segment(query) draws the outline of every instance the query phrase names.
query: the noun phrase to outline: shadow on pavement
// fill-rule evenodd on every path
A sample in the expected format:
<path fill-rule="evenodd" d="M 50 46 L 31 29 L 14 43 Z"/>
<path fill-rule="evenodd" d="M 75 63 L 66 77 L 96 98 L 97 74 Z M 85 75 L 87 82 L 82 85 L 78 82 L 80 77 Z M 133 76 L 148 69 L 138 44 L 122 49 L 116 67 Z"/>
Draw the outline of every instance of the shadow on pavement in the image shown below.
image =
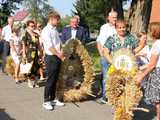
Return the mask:
<path fill-rule="evenodd" d="M 8 113 L 6 113 L 4 108 L 0 108 L 0 120 L 17 120 L 8 115 Z"/>
<path fill-rule="evenodd" d="M 154 106 L 153 105 L 149 105 L 144 102 L 144 99 L 142 99 L 139 106 L 137 107 L 145 108 L 149 110 L 149 112 L 137 111 L 134 112 L 134 119 L 132 120 L 153 120 L 154 117 L 155 119 L 156 114 L 156 110 Z"/>

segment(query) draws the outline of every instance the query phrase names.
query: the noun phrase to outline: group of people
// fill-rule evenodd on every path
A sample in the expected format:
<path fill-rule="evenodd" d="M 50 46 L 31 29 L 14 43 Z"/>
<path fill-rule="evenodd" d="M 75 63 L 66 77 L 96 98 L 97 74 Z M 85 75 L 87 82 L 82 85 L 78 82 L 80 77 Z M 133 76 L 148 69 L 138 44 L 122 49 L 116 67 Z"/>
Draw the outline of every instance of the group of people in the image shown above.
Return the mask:
<path fill-rule="evenodd" d="M 145 100 L 148 104 L 152 104 L 155 105 L 157 113 L 157 120 L 160 120 L 160 67 L 160 22 L 156 22 L 150 23 L 149 28 L 148 33 L 147 33 L 143 31 L 139 33 L 136 34 L 138 35 L 132 35 L 127 29 L 127 22 L 123 19 L 117 19 L 118 13 L 113 10 L 108 14 L 107 19 L 107 23 L 103 25 L 102 26 L 100 30 L 99 36 L 97 38 L 97 46 L 100 56 L 100 61 L 102 68 L 102 79 L 101 83 L 102 89 L 102 96 L 101 101 L 105 103 L 107 101 L 106 92 L 106 81 L 108 76 L 107 73 L 108 69 L 111 64 L 113 64 L 113 53 L 118 50 L 122 48 L 125 48 L 130 49 L 137 59 L 137 63 L 141 72 L 136 75 L 135 78 L 137 85 L 141 85 L 141 86 L 144 90 L 144 94 Z"/>
<path fill-rule="evenodd" d="M 47 74 L 47 78 L 45 87 L 44 92 L 44 100 L 43 107 L 48 110 L 53 110 L 55 105 L 64 106 L 64 104 L 56 99 L 56 85 L 60 69 L 61 63 L 65 58 L 63 51 L 61 46 L 68 40 L 78 38 L 84 45 L 87 39 L 87 35 L 86 31 L 83 27 L 79 26 L 79 17 L 75 16 L 70 19 L 70 25 L 66 26 L 62 31 L 62 34 L 60 35 L 57 30 L 57 26 L 60 20 L 60 15 L 56 11 L 52 11 L 48 13 L 48 22 L 46 26 L 42 29 L 42 25 L 32 20 L 27 21 L 25 30 L 21 30 L 13 25 L 14 21 L 13 17 L 8 17 L 8 25 L 2 29 L 2 38 L 4 43 L 2 66 L 2 72 L 5 72 L 6 59 L 10 52 L 12 58 L 15 64 L 15 80 L 17 84 L 19 82 L 19 78 L 20 64 L 24 62 L 32 63 L 31 72 L 25 75 L 27 79 L 29 88 L 38 87 L 37 80 L 37 76 L 40 76 L 40 79 L 44 80 L 44 74 L 43 63 L 45 63 Z M 106 88 L 107 72 L 109 67 L 113 62 L 113 53 L 118 50 L 122 48 L 129 48 L 136 57 L 138 65 L 144 67 L 140 67 L 142 72 L 136 76 L 136 81 L 137 85 L 141 85 L 144 89 L 144 95 L 147 102 L 155 105 L 157 110 L 157 120 L 160 120 L 160 62 L 159 55 L 160 57 L 160 23 L 156 22 L 150 24 L 148 32 L 152 41 L 152 44 L 148 44 L 147 32 L 141 32 L 137 34 L 137 36 L 131 34 L 127 29 L 127 22 L 123 19 L 117 19 L 118 13 L 112 9 L 107 16 L 107 22 L 100 28 L 100 32 L 97 38 L 97 48 L 99 52 L 100 56 L 100 61 L 102 68 L 102 79 L 101 83 L 102 89 L 102 100 L 107 102 L 106 92 Z M 31 80 L 31 79 L 34 79 L 34 85 Z M 144 80 L 143 84 L 140 83 Z"/>
<path fill-rule="evenodd" d="M 9 56 L 10 55 L 13 60 L 15 66 L 14 67 L 14 78 L 17 84 L 21 83 L 21 78 L 20 76 L 21 72 L 21 64 L 30 64 L 31 66 L 30 70 L 22 70 L 23 71 L 27 73 L 23 73 L 28 83 L 28 87 L 30 88 L 39 87 L 38 82 L 38 80 L 42 80 L 47 79 L 46 81 L 44 93 L 44 102 L 43 107 L 48 110 L 52 110 L 54 105 L 63 106 L 65 104 L 57 100 L 55 100 L 56 86 L 60 69 L 61 63 L 65 58 L 65 56 L 63 53 L 62 48 L 62 44 L 65 44 L 67 40 L 72 39 L 79 39 L 84 45 L 87 39 L 87 33 L 85 29 L 81 26 L 79 24 L 80 19 L 79 16 L 73 16 L 70 20 L 70 24 L 65 27 L 64 28 L 60 35 L 57 29 L 57 25 L 58 25 L 60 20 L 60 16 L 56 11 L 52 11 L 48 13 L 48 22 L 46 26 L 44 27 L 43 28 L 41 23 L 30 20 L 27 21 L 24 28 L 16 25 L 14 25 L 14 20 L 13 16 L 8 18 L 8 23 L 2 30 L 1 39 L 3 43 L 2 64 L 2 72 L 7 74 L 6 68 L 7 60 L 7 56 Z"/>

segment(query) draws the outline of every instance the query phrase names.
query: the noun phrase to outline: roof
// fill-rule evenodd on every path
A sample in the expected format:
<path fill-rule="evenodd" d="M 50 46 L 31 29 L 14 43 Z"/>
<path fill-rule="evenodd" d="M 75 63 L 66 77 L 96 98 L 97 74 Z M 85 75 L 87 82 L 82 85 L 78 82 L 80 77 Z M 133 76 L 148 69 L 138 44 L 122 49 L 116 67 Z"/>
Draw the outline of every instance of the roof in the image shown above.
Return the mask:
<path fill-rule="evenodd" d="M 150 19 L 150 23 L 153 22 L 160 22 L 160 11 L 159 13 L 160 7 L 160 0 L 153 0 L 152 5 L 152 9 Z"/>
<path fill-rule="evenodd" d="M 29 12 L 26 10 L 23 10 L 19 11 L 13 16 L 15 21 L 21 21 L 28 16 Z"/>

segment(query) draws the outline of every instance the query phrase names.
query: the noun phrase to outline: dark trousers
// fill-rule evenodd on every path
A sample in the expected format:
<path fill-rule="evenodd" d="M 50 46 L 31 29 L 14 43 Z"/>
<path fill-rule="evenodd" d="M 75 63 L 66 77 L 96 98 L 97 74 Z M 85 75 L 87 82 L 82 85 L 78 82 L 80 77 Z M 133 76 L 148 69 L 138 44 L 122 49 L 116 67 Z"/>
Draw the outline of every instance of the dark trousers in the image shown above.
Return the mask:
<path fill-rule="evenodd" d="M 54 100 L 56 96 L 55 97 L 56 93 L 56 86 L 60 70 L 61 62 L 61 61 L 57 56 L 53 55 L 46 55 L 45 59 L 47 72 L 48 72 L 48 78 L 46 82 L 44 93 L 44 102 L 50 101 Z"/>
<path fill-rule="evenodd" d="M 7 57 L 10 53 L 10 46 L 9 42 L 5 41 L 3 41 L 4 43 L 3 47 L 2 60 L 2 70 L 4 73 L 6 64 L 7 60 L 6 62 L 7 58 Z"/>

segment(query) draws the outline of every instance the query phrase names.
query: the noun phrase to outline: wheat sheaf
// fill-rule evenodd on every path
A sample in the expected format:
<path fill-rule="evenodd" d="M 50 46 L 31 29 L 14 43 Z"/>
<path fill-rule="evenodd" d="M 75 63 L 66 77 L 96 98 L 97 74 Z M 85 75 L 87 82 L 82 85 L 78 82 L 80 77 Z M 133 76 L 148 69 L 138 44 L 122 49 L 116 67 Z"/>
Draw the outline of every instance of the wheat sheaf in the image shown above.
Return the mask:
<path fill-rule="evenodd" d="M 140 110 L 148 112 L 148 110 L 143 108 L 138 108 L 139 103 L 142 97 L 142 92 L 140 86 L 137 86 L 134 78 L 138 71 L 138 68 L 136 64 L 134 55 L 127 49 L 120 49 L 115 53 L 113 57 L 114 61 L 116 61 L 116 57 L 117 58 L 122 55 L 124 56 L 125 55 L 129 57 L 131 61 L 130 62 L 132 65 L 131 69 L 126 70 L 122 69 L 117 69 L 115 64 L 113 61 L 113 65 L 111 65 L 108 72 L 108 76 L 107 85 L 106 87 L 107 91 L 106 96 L 108 97 L 108 101 L 115 109 L 114 116 L 114 120 L 132 120 L 133 116 L 134 116 L 133 113 L 134 110 Z"/>

